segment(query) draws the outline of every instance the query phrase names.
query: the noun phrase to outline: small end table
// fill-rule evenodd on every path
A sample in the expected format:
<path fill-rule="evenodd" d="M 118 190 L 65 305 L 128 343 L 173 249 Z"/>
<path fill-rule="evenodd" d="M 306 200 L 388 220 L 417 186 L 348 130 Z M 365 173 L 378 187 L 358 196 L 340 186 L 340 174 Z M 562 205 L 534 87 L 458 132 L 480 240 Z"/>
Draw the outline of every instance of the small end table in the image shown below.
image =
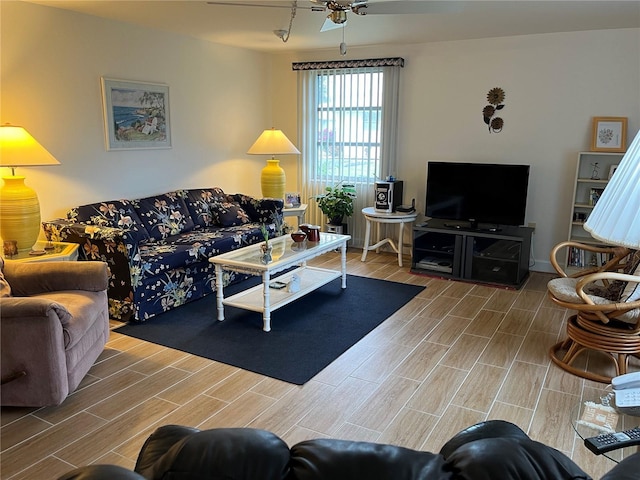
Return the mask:
<path fill-rule="evenodd" d="M 10 257 L 4 257 L 6 262 L 21 262 L 25 263 L 30 262 L 67 261 L 76 261 L 78 258 L 79 245 L 75 243 L 38 241 L 34 246 L 34 250 L 45 251 L 40 255 L 33 255 L 28 251 L 24 251 Z"/>
<path fill-rule="evenodd" d="M 417 212 L 407 213 L 402 212 L 384 213 L 376 212 L 375 207 L 367 207 L 362 209 L 362 213 L 365 217 L 366 223 L 365 237 L 362 257 L 361 261 L 365 262 L 368 251 L 373 250 L 378 251 L 381 246 L 388 243 L 391 247 L 398 255 L 398 263 L 401 268 L 403 265 L 403 238 L 404 224 L 414 222 L 417 217 Z M 399 224 L 398 245 L 395 244 L 392 239 L 388 238 L 380 240 L 380 224 Z M 376 244 L 369 246 L 370 238 L 371 223 L 375 223 L 377 228 L 376 235 Z"/>
<path fill-rule="evenodd" d="M 289 217 L 293 216 L 297 217 L 298 221 L 298 227 L 304 223 L 305 214 L 308 204 L 301 204 L 296 207 L 283 208 L 283 217 Z"/>

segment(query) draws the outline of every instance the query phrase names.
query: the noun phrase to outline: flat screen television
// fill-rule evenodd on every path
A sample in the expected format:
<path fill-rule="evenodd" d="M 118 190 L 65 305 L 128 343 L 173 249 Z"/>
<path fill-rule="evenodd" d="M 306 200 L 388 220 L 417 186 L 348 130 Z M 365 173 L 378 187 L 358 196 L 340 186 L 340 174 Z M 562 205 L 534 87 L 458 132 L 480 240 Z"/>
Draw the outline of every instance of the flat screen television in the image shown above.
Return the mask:
<path fill-rule="evenodd" d="M 489 228 L 504 225 L 518 226 L 524 224 L 528 189 L 529 165 L 440 162 L 428 162 L 427 171 L 426 202 L 426 217 L 451 221 L 455 227 L 479 228 L 479 224 L 487 224 Z"/>

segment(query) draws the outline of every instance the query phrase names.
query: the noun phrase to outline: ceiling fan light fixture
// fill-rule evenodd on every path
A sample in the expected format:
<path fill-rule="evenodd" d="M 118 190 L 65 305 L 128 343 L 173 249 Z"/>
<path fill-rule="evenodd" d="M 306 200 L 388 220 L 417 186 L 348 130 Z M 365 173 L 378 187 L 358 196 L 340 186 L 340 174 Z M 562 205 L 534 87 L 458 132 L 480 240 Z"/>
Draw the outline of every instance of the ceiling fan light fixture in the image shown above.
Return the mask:
<path fill-rule="evenodd" d="M 347 20 L 347 15 L 346 11 L 342 10 L 333 10 L 328 16 L 331 20 L 333 22 L 337 24 L 342 24 L 346 22 Z"/>

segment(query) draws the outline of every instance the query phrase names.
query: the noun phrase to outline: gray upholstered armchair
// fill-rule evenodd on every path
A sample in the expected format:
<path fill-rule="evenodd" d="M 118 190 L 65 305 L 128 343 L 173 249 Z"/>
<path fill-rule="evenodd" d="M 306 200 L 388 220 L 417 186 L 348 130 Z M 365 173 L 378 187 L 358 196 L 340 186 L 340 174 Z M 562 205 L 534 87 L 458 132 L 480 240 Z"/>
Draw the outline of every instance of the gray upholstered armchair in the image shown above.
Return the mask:
<path fill-rule="evenodd" d="M 106 263 L 100 262 L 52 262 L 32 263 L 4 262 L 0 259 L 0 313 L 1 349 L 0 354 L 1 388 L 1 405 L 6 406 L 40 406 L 60 404 L 78 385 L 103 350 L 109 335 L 109 321 L 107 297 L 108 276 Z"/>

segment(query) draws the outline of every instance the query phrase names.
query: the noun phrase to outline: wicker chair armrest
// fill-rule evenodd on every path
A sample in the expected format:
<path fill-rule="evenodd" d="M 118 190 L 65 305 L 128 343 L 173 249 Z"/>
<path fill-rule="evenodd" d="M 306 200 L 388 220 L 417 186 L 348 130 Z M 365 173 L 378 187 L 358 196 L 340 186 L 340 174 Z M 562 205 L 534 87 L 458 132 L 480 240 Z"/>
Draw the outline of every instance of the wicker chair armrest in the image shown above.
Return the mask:
<path fill-rule="evenodd" d="M 598 310 L 611 310 L 612 308 L 616 310 L 631 310 L 640 307 L 640 300 L 628 302 L 613 302 L 599 305 L 595 305 L 593 301 L 585 291 L 584 288 L 588 285 L 600 281 L 606 280 L 610 281 L 615 280 L 619 280 L 625 282 L 640 283 L 640 277 L 635 275 L 625 274 L 614 272 L 598 272 L 583 277 L 576 283 L 576 293 L 582 298 L 585 303 L 599 307 L 605 307 Z"/>
<path fill-rule="evenodd" d="M 614 269 L 619 265 L 621 260 L 625 258 L 630 252 L 628 248 L 613 246 L 601 246 L 593 245 L 572 241 L 565 241 L 559 243 L 553 247 L 550 253 L 550 261 L 553 267 L 561 277 L 571 277 L 575 278 L 603 271 Z M 571 274 L 566 273 L 558 260 L 558 253 L 571 247 L 590 252 L 596 253 L 609 254 L 613 255 L 612 259 L 602 266 L 590 267 Z"/>

